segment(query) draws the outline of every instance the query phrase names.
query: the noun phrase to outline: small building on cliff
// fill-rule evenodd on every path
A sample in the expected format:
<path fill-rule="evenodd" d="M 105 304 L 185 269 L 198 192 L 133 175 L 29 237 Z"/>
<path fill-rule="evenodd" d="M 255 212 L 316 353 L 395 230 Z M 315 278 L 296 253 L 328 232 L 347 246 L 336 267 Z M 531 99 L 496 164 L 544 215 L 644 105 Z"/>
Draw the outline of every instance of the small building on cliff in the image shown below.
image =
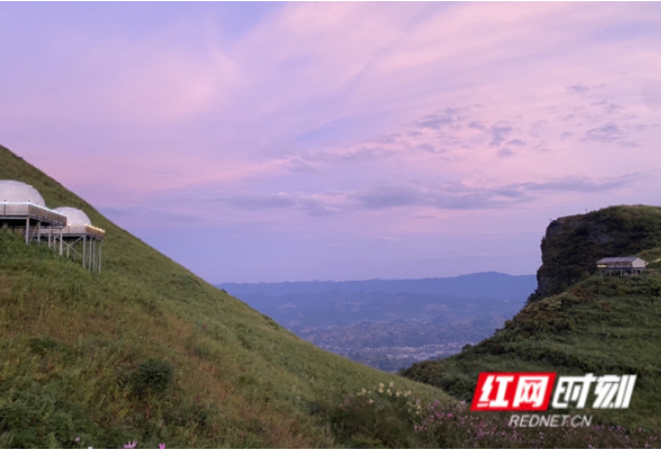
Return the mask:
<path fill-rule="evenodd" d="M 602 274 L 619 275 L 637 275 L 641 273 L 645 270 L 647 263 L 641 258 L 634 256 L 629 256 L 627 257 L 609 257 L 601 258 L 597 263 L 597 267 Z"/>

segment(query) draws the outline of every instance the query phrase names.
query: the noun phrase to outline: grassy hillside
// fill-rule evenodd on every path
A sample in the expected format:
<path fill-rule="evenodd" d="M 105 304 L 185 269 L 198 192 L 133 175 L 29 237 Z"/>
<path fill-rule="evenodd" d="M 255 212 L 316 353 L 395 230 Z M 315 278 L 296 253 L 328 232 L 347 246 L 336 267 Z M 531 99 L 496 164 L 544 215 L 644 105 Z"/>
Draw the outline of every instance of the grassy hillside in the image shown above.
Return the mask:
<path fill-rule="evenodd" d="M 139 447 L 155 447 L 163 441 L 170 447 L 329 447 L 351 444 L 350 435 L 338 433 L 334 418 L 339 405 L 349 394 L 390 382 L 424 400 L 444 397 L 437 389 L 361 366 L 308 344 L 238 300 L 208 284 L 106 219 L 85 201 L 4 148 L 0 146 L 0 179 L 22 180 L 38 189 L 50 207 L 71 206 L 83 209 L 95 225 L 108 231 L 104 247 L 104 273 L 92 274 L 70 260 L 53 255 L 46 247 L 26 246 L 21 238 L 0 230 L 0 447 L 118 447 L 137 439 Z"/>
<path fill-rule="evenodd" d="M 578 266 L 569 266 L 565 271 L 574 277 L 583 274 L 582 280 L 569 285 L 560 270 L 549 270 L 559 278 L 551 279 L 553 286 L 567 286 L 563 291 L 531 302 L 492 337 L 448 359 L 417 364 L 402 372 L 406 377 L 440 387 L 461 399 L 470 400 L 474 391 L 478 373 L 485 371 L 552 371 L 564 375 L 579 375 L 591 372 L 598 375 L 613 374 L 637 374 L 638 378 L 630 409 L 623 411 L 588 411 L 602 422 L 661 430 L 661 310 L 661 276 L 658 269 L 661 249 L 655 246 L 661 233 L 661 208 L 641 207 L 614 207 L 581 217 L 572 217 L 571 222 L 580 225 L 572 231 L 562 230 L 570 240 L 563 241 L 551 232 L 552 240 L 543 244 L 545 262 L 560 264 L 560 254 L 570 260 L 569 249 L 573 247 Z M 592 265 L 603 253 L 618 256 L 632 253 L 636 248 L 639 256 L 653 262 L 647 272 L 639 277 L 625 277 L 590 275 L 591 269 L 586 261 L 590 260 Z M 603 229 L 601 244 L 598 239 L 582 242 L 574 231 Z M 631 240 L 636 242 L 626 243 L 627 231 Z M 620 229 L 612 224 L 626 224 Z M 580 228 L 590 221 L 589 228 Z"/>

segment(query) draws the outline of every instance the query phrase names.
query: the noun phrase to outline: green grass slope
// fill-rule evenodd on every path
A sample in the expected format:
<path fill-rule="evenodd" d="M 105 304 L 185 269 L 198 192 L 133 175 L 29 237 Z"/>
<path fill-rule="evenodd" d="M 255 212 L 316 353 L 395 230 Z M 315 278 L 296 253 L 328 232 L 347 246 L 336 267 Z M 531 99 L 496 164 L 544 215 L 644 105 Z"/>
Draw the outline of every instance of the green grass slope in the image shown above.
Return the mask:
<path fill-rule="evenodd" d="M 589 230 L 601 229 L 602 249 L 593 241 L 579 242 L 575 232 L 580 226 L 564 232 L 570 238 L 567 242 L 553 235 L 553 246 L 548 242 L 542 245 L 548 253 L 544 260 L 560 265 L 559 255 L 567 258 L 573 246 L 578 267 L 568 267 L 566 271 L 554 270 L 558 278 L 550 280 L 554 286 L 566 285 L 562 291 L 530 302 L 495 335 L 447 359 L 416 364 L 402 372 L 406 377 L 440 387 L 460 399 L 471 400 L 478 374 L 487 371 L 551 371 L 563 375 L 580 375 L 591 372 L 597 375 L 616 374 L 634 374 L 639 375 L 629 410 L 599 411 L 586 411 L 605 423 L 661 430 L 661 306 L 661 277 L 659 270 L 660 247 L 654 247 L 661 233 L 661 208 L 638 206 L 634 207 L 613 207 L 586 216 L 592 223 Z M 593 265 L 603 253 L 621 257 L 633 251 L 651 263 L 648 271 L 639 277 L 602 276 L 593 272 L 585 261 L 589 259 Z M 632 243 L 626 243 L 627 228 L 614 233 L 607 223 L 601 223 L 594 217 L 617 223 L 628 223 Z M 563 277 L 570 271 L 572 278 L 581 272 L 584 278 L 571 284 Z M 573 224 L 587 222 L 573 216 Z M 589 248 L 589 255 L 579 253 Z M 615 247 L 621 247 L 621 252 L 615 253 Z M 587 237 L 590 232 L 580 232 Z"/>
<path fill-rule="evenodd" d="M 444 394 L 437 389 L 361 366 L 308 344 L 238 300 L 208 284 L 103 217 L 92 206 L 5 148 L 0 146 L 0 179 L 15 179 L 35 186 L 50 207 L 71 206 L 83 209 L 95 225 L 107 230 L 102 274 L 92 274 L 75 262 L 56 256 L 44 246 L 25 245 L 21 238 L 0 229 L 0 447 L 118 447 L 137 439 L 139 447 L 154 447 L 163 441 L 170 447 L 329 447 L 346 445 L 332 428 L 331 415 L 347 395 L 390 381 L 421 399 L 442 398 Z"/>

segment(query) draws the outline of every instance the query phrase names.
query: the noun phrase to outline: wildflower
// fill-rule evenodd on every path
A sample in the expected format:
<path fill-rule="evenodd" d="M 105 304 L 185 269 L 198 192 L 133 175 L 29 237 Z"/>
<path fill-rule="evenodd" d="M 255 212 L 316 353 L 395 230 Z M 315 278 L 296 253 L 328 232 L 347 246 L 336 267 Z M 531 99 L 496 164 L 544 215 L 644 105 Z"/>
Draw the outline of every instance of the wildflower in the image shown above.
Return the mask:
<path fill-rule="evenodd" d="M 394 387 L 394 382 L 391 381 L 389 384 L 389 387 L 392 388 Z"/>
<path fill-rule="evenodd" d="M 79 442 L 80 441 L 80 437 L 76 437 L 75 440 L 75 442 Z"/>
<path fill-rule="evenodd" d="M 392 396 L 392 392 L 391 389 L 387 389 L 387 394 L 390 396 Z"/>
<path fill-rule="evenodd" d="M 160 443 L 159 445 L 159 449 L 166 449 L 166 447 L 165 443 Z"/>
<path fill-rule="evenodd" d="M 125 449 L 134 449 L 137 445 L 137 440 L 132 441 L 132 442 L 130 441 L 122 447 Z"/>

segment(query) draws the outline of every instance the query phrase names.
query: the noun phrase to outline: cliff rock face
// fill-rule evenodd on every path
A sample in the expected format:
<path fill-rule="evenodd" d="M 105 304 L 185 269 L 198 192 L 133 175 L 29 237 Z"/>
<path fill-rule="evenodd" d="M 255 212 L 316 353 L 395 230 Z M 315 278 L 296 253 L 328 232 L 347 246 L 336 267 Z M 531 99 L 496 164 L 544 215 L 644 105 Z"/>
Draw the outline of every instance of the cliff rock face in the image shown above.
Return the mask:
<path fill-rule="evenodd" d="M 596 272 L 596 261 L 602 257 L 636 255 L 643 251 L 661 246 L 661 207 L 637 205 L 638 206 L 615 206 L 584 214 L 559 218 L 550 223 L 541 244 L 542 264 L 537 273 L 538 287 L 536 292 L 530 297 L 530 301 L 538 300 L 544 297 L 562 292 L 569 286 Z"/>

